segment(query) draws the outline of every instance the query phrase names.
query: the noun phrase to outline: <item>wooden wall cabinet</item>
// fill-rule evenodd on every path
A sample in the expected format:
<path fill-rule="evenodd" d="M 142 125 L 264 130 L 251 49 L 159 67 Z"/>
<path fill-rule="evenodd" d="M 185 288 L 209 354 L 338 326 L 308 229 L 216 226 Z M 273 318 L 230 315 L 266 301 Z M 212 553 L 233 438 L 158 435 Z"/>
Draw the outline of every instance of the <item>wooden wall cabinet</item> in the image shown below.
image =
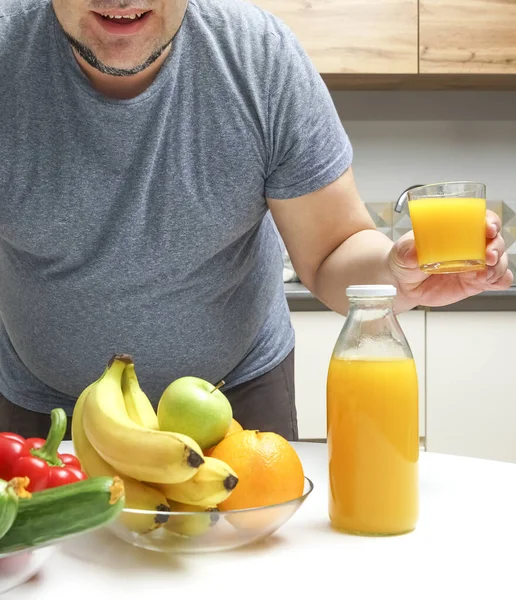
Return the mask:
<path fill-rule="evenodd" d="M 512 0 L 419 0 L 420 58 L 419 72 L 423 74 L 516 74 L 516 2 Z"/>
<path fill-rule="evenodd" d="M 485 89 L 516 90 L 516 57 L 516 0 L 248 0 L 277 16 L 293 30 L 330 89 L 436 89 Z"/>
<path fill-rule="evenodd" d="M 252 0 L 254 4 L 277 16 L 289 26 L 296 35 L 321 74 L 371 73 L 380 74 L 401 74 L 418 73 L 418 0 Z"/>

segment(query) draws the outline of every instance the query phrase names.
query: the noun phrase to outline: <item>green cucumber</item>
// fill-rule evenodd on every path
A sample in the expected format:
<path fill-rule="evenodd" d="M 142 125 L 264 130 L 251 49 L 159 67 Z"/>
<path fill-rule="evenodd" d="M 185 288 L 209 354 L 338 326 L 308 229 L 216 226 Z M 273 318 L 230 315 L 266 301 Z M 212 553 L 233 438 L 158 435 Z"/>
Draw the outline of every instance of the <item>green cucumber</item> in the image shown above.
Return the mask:
<path fill-rule="evenodd" d="M 18 504 L 18 512 L 15 520 L 10 529 L 0 541 L 0 556 L 47 545 L 71 536 L 87 532 L 104 526 L 116 519 L 125 505 L 124 485 L 121 479 L 116 477 L 97 477 L 33 493 L 31 498 L 20 498 Z"/>
<path fill-rule="evenodd" d="M 18 511 L 19 499 L 14 487 L 6 481 L 0 479 L 0 539 L 4 537 L 11 528 L 15 520 Z"/>

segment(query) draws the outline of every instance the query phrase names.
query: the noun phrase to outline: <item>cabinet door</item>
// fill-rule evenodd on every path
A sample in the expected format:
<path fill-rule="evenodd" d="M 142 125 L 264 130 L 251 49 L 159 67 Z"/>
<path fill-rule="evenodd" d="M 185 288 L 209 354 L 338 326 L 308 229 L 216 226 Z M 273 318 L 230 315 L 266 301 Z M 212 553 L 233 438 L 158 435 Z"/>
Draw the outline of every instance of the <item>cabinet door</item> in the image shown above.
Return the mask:
<path fill-rule="evenodd" d="M 420 438 L 424 438 L 426 433 L 426 426 L 425 422 L 426 412 L 426 343 L 426 315 L 425 311 L 419 310 L 414 310 L 398 315 L 398 320 L 403 330 L 412 351 L 417 370 L 419 390 L 419 434 Z"/>
<path fill-rule="evenodd" d="M 311 58 L 320 73 L 325 74 L 354 73 L 417 73 L 418 68 L 417 17 L 417 0 L 251 0 L 254 4 L 277 16 L 291 28 Z"/>
<path fill-rule="evenodd" d="M 326 380 L 330 358 L 336 341 L 345 321 L 344 317 L 329 311 L 291 311 L 291 320 L 296 334 L 295 367 L 296 404 L 298 414 L 299 436 L 303 439 L 326 439 Z M 418 371 L 419 387 L 420 415 L 419 420 L 421 437 L 425 436 L 425 313 L 421 311 L 412 311 L 399 316 L 399 320 L 412 350 Z"/>
<path fill-rule="evenodd" d="M 326 381 L 329 363 L 334 346 L 345 321 L 344 317 L 336 313 L 328 311 L 291 311 L 291 319 L 295 332 L 296 339 L 295 356 L 295 381 L 296 403 L 298 418 L 299 438 L 304 439 L 326 439 Z"/>
<path fill-rule="evenodd" d="M 420 73 L 508 74 L 516 73 L 516 2 L 511 0 L 420 0 Z"/>
<path fill-rule="evenodd" d="M 426 439 L 428 451 L 516 462 L 516 312 L 491 313 L 487 312 L 443 313 L 427 313 L 427 406 Z"/>

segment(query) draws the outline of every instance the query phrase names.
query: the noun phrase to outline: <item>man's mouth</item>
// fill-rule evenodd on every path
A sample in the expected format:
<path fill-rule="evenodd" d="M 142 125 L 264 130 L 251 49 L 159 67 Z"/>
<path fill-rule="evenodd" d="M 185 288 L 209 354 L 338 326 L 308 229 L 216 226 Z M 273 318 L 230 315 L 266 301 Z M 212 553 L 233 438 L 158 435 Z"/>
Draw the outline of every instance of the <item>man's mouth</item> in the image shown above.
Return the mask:
<path fill-rule="evenodd" d="M 149 14 L 150 10 L 145 12 L 141 12 L 127 15 L 114 14 L 116 15 L 106 14 L 101 14 L 100 16 L 107 20 L 109 20 L 122 25 L 130 23 L 136 20 L 140 20 L 145 16 Z"/>
<path fill-rule="evenodd" d="M 95 12 L 93 13 L 97 21 L 107 33 L 115 35 L 130 35 L 138 32 L 143 29 L 145 22 L 152 16 L 152 11 L 144 10 L 135 8 L 131 9 L 108 11 L 104 13 Z"/>

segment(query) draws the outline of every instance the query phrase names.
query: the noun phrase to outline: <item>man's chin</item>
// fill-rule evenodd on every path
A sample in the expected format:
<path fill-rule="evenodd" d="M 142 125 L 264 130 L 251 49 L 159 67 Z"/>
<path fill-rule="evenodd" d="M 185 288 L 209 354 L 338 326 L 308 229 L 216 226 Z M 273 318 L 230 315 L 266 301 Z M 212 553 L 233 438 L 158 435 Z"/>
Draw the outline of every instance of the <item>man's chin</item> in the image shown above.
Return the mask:
<path fill-rule="evenodd" d="M 99 59 L 99 61 L 92 62 L 88 61 L 89 66 L 93 67 L 101 73 L 118 77 L 129 77 L 134 76 L 142 72 L 149 66 L 146 62 L 134 64 L 118 63 L 109 59 L 103 60 Z"/>
<path fill-rule="evenodd" d="M 103 60 L 88 46 L 65 32 L 66 37 L 78 56 L 90 66 L 104 74 L 119 77 L 129 77 L 138 74 L 145 70 L 158 60 L 169 47 L 171 43 L 171 40 L 157 49 L 149 56 L 141 62 L 132 65 L 122 64 L 117 64 L 117 60 L 109 59 Z"/>

